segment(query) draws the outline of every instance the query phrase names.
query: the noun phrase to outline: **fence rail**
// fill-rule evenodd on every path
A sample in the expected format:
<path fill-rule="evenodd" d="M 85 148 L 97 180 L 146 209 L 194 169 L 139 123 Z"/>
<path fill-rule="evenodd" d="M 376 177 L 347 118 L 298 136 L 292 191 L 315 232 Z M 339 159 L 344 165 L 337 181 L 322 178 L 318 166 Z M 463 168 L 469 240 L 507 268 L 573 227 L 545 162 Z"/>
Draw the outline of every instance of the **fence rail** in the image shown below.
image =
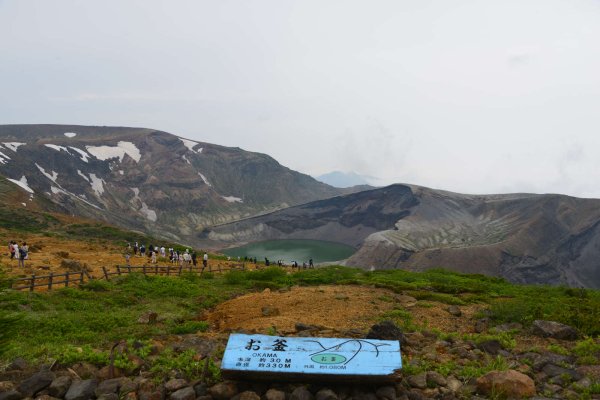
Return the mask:
<path fill-rule="evenodd" d="M 63 285 L 66 287 L 84 284 L 85 277 L 89 280 L 94 278 L 86 271 L 81 271 L 79 272 L 68 272 L 60 274 L 55 274 L 51 272 L 49 275 L 43 275 L 39 276 L 33 273 L 30 277 L 18 278 L 12 280 L 12 288 L 16 290 L 23 290 L 27 289 L 32 292 L 37 287 L 43 287 L 52 290 L 57 285 Z M 61 280 L 60 278 L 65 278 Z"/>
<path fill-rule="evenodd" d="M 110 276 L 118 276 L 131 273 L 141 273 L 145 275 L 179 276 L 183 273 L 191 273 L 202 274 L 206 272 L 215 273 L 223 273 L 229 271 L 242 270 L 246 270 L 246 263 L 232 263 L 224 265 L 218 263 L 214 266 L 209 263 L 207 267 L 188 265 L 143 265 L 141 266 L 117 265 L 115 271 L 110 271 L 106 267 L 102 267 L 102 276 L 98 277 L 94 277 L 87 270 L 76 272 L 69 272 L 57 274 L 51 272 L 47 275 L 36 275 L 35 273 L 28 277 L 12 279 L 11 284 L 12 289 L 34 291 L 35 288 L 44 288 L 51 291 L 56 285 L 63 285 L 64 287 L 77 286 L 95 279 L 101 279 L 110 280 Z"/>
<path fill-rule="evenodd" d="M 217 272 L 220 273 L 237 270 L 246 270 L 246 266 L 245 263 L 236 263 L 225 265 L 218 263 L 215 268 L 210 264 L 205 268 L 199 266 L 187 265 L 189 266 L 179 265 L 152 265 L 132 266 L 128 265 L 124 266 L 116 265 L 116 271 L 110 272 L 104 267 L 102 267 L 103 276 L 102 277 L 107 280 L 110 280 L 110 276 L 121 275 L 128 273 L 140 272 L 145 275 L 149 275 L 180 276 L 183 272 L 201 274 L 205 272 L 213 273 Z"/>

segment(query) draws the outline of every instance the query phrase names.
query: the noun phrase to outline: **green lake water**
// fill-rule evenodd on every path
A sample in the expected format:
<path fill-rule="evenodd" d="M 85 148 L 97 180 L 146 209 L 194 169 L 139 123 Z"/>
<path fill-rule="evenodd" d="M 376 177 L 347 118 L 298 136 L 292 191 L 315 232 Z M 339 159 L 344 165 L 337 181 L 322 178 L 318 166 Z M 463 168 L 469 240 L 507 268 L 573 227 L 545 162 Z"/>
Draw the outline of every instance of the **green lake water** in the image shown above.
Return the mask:
<path fill-rule="evenodd" d="M 328 262 L 342 260 L 349 257 L 356 251 L 353 247 L 339 243 L 315 240 L 272 240 L 267 241 L 252 243 L 239 247 L 222 250 L 223 253 L 234 258 L 248 256 L 263 261 L 266 256 L 273 264 L 282 259 L 287 265 L 294 261 L 301 265 L 312 257 L 314 263 Z"/>

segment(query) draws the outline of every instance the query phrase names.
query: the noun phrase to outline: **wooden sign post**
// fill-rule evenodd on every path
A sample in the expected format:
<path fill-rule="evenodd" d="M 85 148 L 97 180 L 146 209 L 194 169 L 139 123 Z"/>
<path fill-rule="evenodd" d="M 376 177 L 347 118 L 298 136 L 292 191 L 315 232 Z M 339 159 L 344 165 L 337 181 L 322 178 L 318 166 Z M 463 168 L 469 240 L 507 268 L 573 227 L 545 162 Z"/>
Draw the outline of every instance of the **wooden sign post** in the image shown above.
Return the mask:
<path fill-rule="evenodd" d="M 315 381 L 366 383 L 380 383 L 393 382 L 399 379 L 398 373 L 402 366 L 399 342 L 367 339 L 303 337 L 285 337 L 258 335 L 231 334 L 221 364 L 222 376 L 228 379 L 277 380 L 310 382 Z"/>

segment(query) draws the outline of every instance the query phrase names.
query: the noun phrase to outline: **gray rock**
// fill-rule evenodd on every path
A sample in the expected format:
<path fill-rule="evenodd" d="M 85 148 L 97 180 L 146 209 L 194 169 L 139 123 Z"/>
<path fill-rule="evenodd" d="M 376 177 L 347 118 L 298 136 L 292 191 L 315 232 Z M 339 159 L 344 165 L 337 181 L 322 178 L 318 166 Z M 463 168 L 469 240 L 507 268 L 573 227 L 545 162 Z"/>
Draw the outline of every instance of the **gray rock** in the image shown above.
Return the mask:
<path fill-rule="evenodd" d="M 445 377 L 439 373 L 434 371 L 428 371 L 427 374 L 426 380 L 428 385 L 436 386 L 445 386 L 447 385 L 447 381 Z"/>
<path fill-rule="evenodd" d="M 535 320 L 532 325 L 532 330 L 533 334 L 543 337 L 549 337 L 557 339 L 568 340 L 575 340 L 579 337 L 579 333 L 573 328 L 567 325 L 553 321 Z"/>
<path fill-rule="evenodd" d="M 481 342 L 478 346 L 479 349 L 489 354 L 494 355 L 498 355 L 499 351 L 503 349 L 503 347 L 499 340 L 493 339 Z"/>
<path fill-rule="evenodd" d="M 461 381 L 456 378 L 450 375 L 447 379 L 447 383 L 446 387 L 452 392 L 457 392 L 460 390 L 463 385 Z"/>
<path fill-rule="evenodd" d="M 318 391 L 315 396 L 315 400 L 338 400 L 338 397 L 336 393 L 330 389 L 326 388 L 325 388 Z"/>
<path fill-rule="evenodd" d="M 66 393 L 71 385 L 72 381 L 71 376 L 61 376 L 52 381 L 52 382 L 48 389 L 48 394 L 54 397 L 63 398 Z"/>
<path fill-rule="evenodd" d="M 118 395 L 115 393 L 106 393 L 97 397 L 97 400 L 119 400 L 119 395 Z"/>
<path fill-rule="evenodd" d="M 115 393 L 119 392 L 121 384 L 121 378 L 115 378 L 100 382 L 95 390 L 96 397 L 100 397 L 103 394 Z"/>
<path fill-rule="evenodd" d="M 65 400 L 86 400 L 90 399 L 94 397 L 94 393 L 97 386 L 97 381 L 94 379 L 87 379 L 89 380 L 76 381 L 72 383 L 70 387 L 65 396 Z"/>
<path fill-rule="evenodd" d="M 397 399 L 395 387 L 391 386 L 384 386 L 378 388 L 375 393 L 378 398 L 378 399 L 385 400 L 395 400 Z"/>
<path fill-rule="evenodd" d="M 234 396 L 238 393 L 238 389 L 236 383 L 228 381 L 224 382 L 218 383 L 210 388 L 209 387 L 209 392 L 212 397 L 217 400 L 227 400 Z"/>
<path fill-rule="evenodd" d="M 417 389 L 413 389 L 408 392 L 407 391 L 407 396 L 409 399 L 410 400 L 424 400 L 427 398 Z"/>
<path fill-rule="evenodd" d="M 17 387 L 17 391 L 18 391 L 26 397 L 32 397 L 38 392 L 44 389 L 50 385 L 55 378 L 54 373 L 47 371 L 43 371 L 37 373 L 33 375 L 29 378 L 25 380 Z"/>
<path fill-rule="evenodd" d="M 137 322 L 140 324 L 152 324 L 156 322 L 158 317 L 158 313 L 151 311 L 149 311 L 140 316 Z"/>
<path fill-rule="evenodd" d="M 428 373 L 424 372 L 416 375 L 409 376 L 407 380 L 410 386 L 414 388 L 424 389 L 427 388 L 427 374 Z"/>
<path fill-rule="evenodd" d="M 474 329 L 476 333 L 480 333 L 484 332 L 488 329 L 489 323 L 489 318 L 484 318 L 477 320 Z"/>
<path fill-rule="evenodd" d="M 463 314 L 462 313 L 459 307 L 455 305 L 452 305 L 447 308 L 447 312 L 454 316 L 459 317 Z"/>
<path fill-rule="evenodd" d="M 122 378 L 121 380 L 121 384 L 119 392 L 119 395 L 122 396 L 126 395 L 127 393 L 136 392 L 138 389 L 138 384 L 132 381 L 131 379 L 127 378 Z"/>
<path fill-rule="evenodd" d="M 497 332 L 504 332 L 517 331 L 522 330 L 523 326 L 519 323 L 514 322 L 512 323 L 507 323 L 496 326 L 492 329 Z"/>
<path fill-rule="evenodd" d="M 353 393 L 352 398 L 352 400 L 378 400 L 377 396 L 374 393 L 370 392 L 356 391 L 358 392 Z"/>
<path fill-rule="evenodd" d="M 261 312 L 263 316 L 276 316 L 280 315 L 280 310 L 276 307 L 269 306 L 265 306 L 261 308 Z"/>
<path fill-rule="evenodd" d="M 237 400 L 259 400 L 261 399 L 259 395 L 253 391 L 249 390 L 247 390 L 235 396 L 236 399 L 237 397 Z"/>
<path fill-rule="evenodd" d="M 297 332 L 309 330 L 310 331 L 319 330 L 319 327 L 318 327 L 314 325 L 310 325 L 299 322 L 295 324 L 295 329 Z"/>
<path fill-rule="evenodd" d="M 546 352 L 542 354 L 532 353 L 526 353 L 526 358 L 532 359 L 534 370 L 538 372 L 542 370 L 547 364 L 556 364 L 554 365 L 563 364 L 571 364 L 575 360 L 573 356 L 568 356 L 554 353 L 550 352 Z"/>
<path fill-rule="evenodd" d="M 547 364 L 542 370 L 547 376 L 552 377 L 567 375 L 573 380 L 577 381 L 583 378 L 583 376 L 573 369 L 569 369 L 565 368 L 552 364 Z"/>
<path fill-rule="evenodd" d="M 169 392 L 175 392 L 179 390 L 188 386 L 188 382 L 184 379 L 170 379 L 164 386 L 168 393 Z"/>
<path fill-rule="evenodd" d="M 265 394 L 265 399 L 268 400 L 284 400 L 286 399 L 286 395 L 283 391 L 275 389 L 269 389 Z"/>
<path fill-rule="evenodd" d="M 366 337 L 368 339 L 391 340 L 396 340 L 400 341 L 402 345 L 406 344 L 406 339 L 403 333 L 400 328 L 396 326 L 394 322 L 389 320 L 386 320 L 372 326 L 369 331 Z"/>
<path fill-rule="evenodd" d="M 297 388 L 291 393 L 289 400 L 312 400 L 315 398 L 314 397 L 306 387 L 302 386 L 301 386 Z"/>
<path fill-rule="evenodd" d="M 199 383 L 194 386 L 194 390 L 196 394 L 196 397 L 204 396 L 208 394 L 208 390 L 207 386 L 203 383 Z"/>
<path fill-rule="evenodd" d="M 0 393 L 0 400 L 20 400 L 24 398 L 22 394 L 15 390 L 11 390 L 4 392 Z"/>
<path fill-rule="evenodd" d="M 20 357 L 16 357 L 8 367 L 7 370 L 10 371 L 24 371 L 28 368 L 28 364 L 27 361 Z"/>
<path fill-rule="evenodd" d="M 189 387 L 182 388 L 172 393 L 169 398 L 172 400 L 195 400 L 196 396 L 195 392 L 193 388 L 188 386 Z"/>

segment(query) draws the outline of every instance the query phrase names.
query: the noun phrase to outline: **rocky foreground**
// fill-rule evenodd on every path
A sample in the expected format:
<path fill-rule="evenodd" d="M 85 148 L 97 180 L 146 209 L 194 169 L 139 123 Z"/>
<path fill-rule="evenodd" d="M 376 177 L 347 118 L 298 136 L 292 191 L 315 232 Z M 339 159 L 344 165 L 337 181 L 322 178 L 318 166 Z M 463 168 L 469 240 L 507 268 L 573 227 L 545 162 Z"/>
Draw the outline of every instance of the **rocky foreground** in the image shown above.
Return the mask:
<path fill-rule="evenodd" d="M 157 400 L 223 400 L 227 399 L 250 400 L 334 400 L 365 399 L 380 400 L 533 398 L 538 399 L 600 399 L 600 355 L 597 350 L 597 342 L 591 342 L 596 352 L 582 357 L 568 350 L 580 336 L 574 328 L 551 321 L 535 321 L 531 329 L 525 330 L 517 323 L 491 327 L 487 318 L 476 321 L 475 330 L 479 332 L 495 332 L 501 339 L 502 333 L 519 331 L 530 336 L 531 343 L 539 343 L 526 351 L 510 349 L 500 340 L 492 338 L 478 343 L 460 338 L 428 331 L 404 333 L 389 320 L 373 326 L 365 337 L 373 339 L 398 340 L 402 343 L 403 369 L 396 384 L 379 386 L 345 385 L 318 383 L 305 384 L 221 381 L 207 378 L 206 370 L 194 379 L 186 379 L 181 371 L 174 367 L 165 377 L 158 377 L 145 369 L 144 360 L 130 356 L 136 367 L 129 372 L 107 367 L 100 369 L 89 363 L 78 363 L 70 366 L 49 364 L 34 368 L 21 359 L 15 360 L 0 376 L 0 400 L 38 399 L 43 400 L 63 399 L 68 400 L 100 399 Z M 179 335 L 169 343 L 154 341 L 152 353 L 164 351 L 167 347 L 177 352 L 195 349 L 197 360 L 207 360 L 217 347 L 225 341 L 226 337 L 209 339 L 193 335 Z M 295 336 L 320 336 L 319 327 L 298 323 Z"/>

